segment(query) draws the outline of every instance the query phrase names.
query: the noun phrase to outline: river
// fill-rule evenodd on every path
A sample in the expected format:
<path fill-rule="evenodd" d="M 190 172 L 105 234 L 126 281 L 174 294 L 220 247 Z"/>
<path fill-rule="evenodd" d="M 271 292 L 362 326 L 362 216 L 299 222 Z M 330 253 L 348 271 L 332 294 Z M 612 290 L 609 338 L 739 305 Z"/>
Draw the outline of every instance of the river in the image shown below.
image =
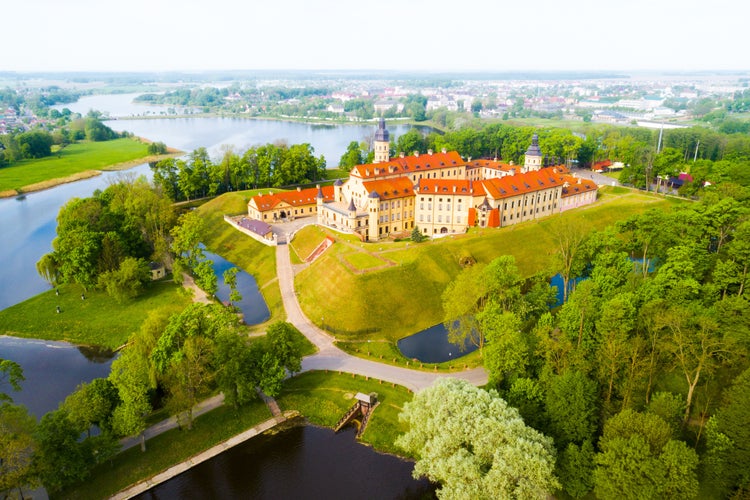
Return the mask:
<path fill-rule="evenodd" d="M 257 445 L 276 452 L 265 451 L 240 461 L 234 453 L 245 454 L 244 446 L 214 462 L 196 475 L 191 471 L 175 479 L 189 484 L 166 493 L 152 493 L 162 498 L 173 498 L 172 491 L 184 491 L 177 497 L 253 497 L 252 491 L 258 491 L 258 498 L 311 498 L 318 490 L 328 497 L 405 498 L 431 489 L 409 477 L 413 465 L 388 456 L 389 461 L 381 461 L 384 456 L 356 443 L 350 434 L 320 438 L 320 429 L 306 428 L 290 432 L 295 437 L 291 442 L 277 436 L 262 439 Z M 212 155 L 218 155 L 225 145 L 240 149 L 256 144 L 284 141 L 290 144 L 306 142 L 312 145 L 317 155 L 324 155 L 329 166 L 334 167 L 350 142 L 366 140 L 374 133 L 375 125 L 347 126 L 320 126 L 307 124 L 233 118 L 182 118 L 162 119 L 111 120 L 107 124 L 117 131 L 125 130 L 188 152 L 198 147 L 206 147 Z M 0 199 L 0 232 L 3 236 L 0 255 L 3 265 L 0 275 L 0 310 L 47 290 L 49 285 L 38 276 L 35 265 L 42 255 L 50 251 L 56 228 L 56 216 L 61 206 L 73 197 L 88 197 L 97 189 L 103 189 L 121 174 L 114 172 L 94 178 L 28 194 L 20 199 Z M 66 344 L 7 338 L 0 341 L 0 356 L 19 360 L 27 376 L 22 394 L 12 394 L 15 400 L 28 405 L 37 417 L 55 407 L 80 382 L 107 375 L 111 363 Z M 60 106 L 85 113 L 91 108 L 114 115 L 126 116 L 131 109 L 143 110 L 120 95 L 84 98 L 78 103 Z M 325 464 L 334 465 L 334 460 L 348 467 L 356 463 L 358 468 L 332 471 Z M 138 175 L 150 175 L 150 168 L 145 163 L 130 170 Z M 284 496 L 302 477 L 307 478 L 295 495 Z M 395 137 L 408 130 L 408 126 L 389 127 Z M 332 440 L 346 441 L 343 447 L 333 447 Z M 329 489 L 335 482 L 342 482 L 342 490 Z M 245 473 L 252 466 L 260 467 L 254 473 Z M 237 475 L 247 481 L 239 484 Z"/>

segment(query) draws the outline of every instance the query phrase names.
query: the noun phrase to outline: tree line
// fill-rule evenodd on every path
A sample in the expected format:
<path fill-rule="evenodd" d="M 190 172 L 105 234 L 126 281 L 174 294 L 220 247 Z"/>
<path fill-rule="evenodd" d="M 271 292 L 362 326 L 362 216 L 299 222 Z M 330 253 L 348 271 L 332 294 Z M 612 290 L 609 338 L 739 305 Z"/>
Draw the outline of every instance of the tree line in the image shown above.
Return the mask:
<path fill-rule="evenodd" d="M 709 491 L 717 497 L 745 497 L 750 490 L 750 455 L 747 450 L 750 409 L 747 396 L 750 385 L 750 318 L 747 289 L 750 263 L 750 211 L 737 199 L 714 193 L 700 202 L 666 211 L 650 210 L 593 233 L 582 222 L 560 216 L 552 232 L 558 262 L 556 270 L 563 275 L 567 292 L 564 303 L 552 312 L 546 308 L 555 302 L 538 287 L 539 279 L 522 280 L 511 255 L 500 257 L 486 266 L 468 266 L 443 293 L 446 325 L 457 342 L 469 338 L 480 346 L 494 396 L 516 409 L 527 425 L 551 439 L 552 448 L 540 441 L 534 473 L 554 462 L 554 468 L 530 480 L 540 498 L 558 488 L 578 499 L 593 491 L 598 498 L 694 498 Z M 417 461 L 418 469 L 450 486 L 472 482 L 473 475 L 498 487 L 508 477 L 496 471 L 498 455 L 479 455 L 480 438 L 454 438 L 449 458 L 450 467 L 435 468 Z M 430 432 L 422 428 L 419 450 L 433 450 Z M 464 401 L 467 389 L 455 388 L 444 400 Z M 498 425 L 508 426 L 514 417 L 508 415 Z M 413 421 L 413 408 L 405 417 Z"/>
<path fill-rule="evenodd" d="M 224 393 L 226 404 L 238 408 L 258 398 L 258 389 L 271 396 L 276 396 L 287 373 L 300 371 L 300 347 L 294 335 L 299 335 L 292 325 L 280 322 L 270 326 L 265 337 L 250 342 L 233 311 L 217 304 L 194 304 L 171 316 L 161 310 L 152 311 L 113 364 L 110 376 L 82 384 L 61 403 L 58 409 L 45 414 L 38 423 L 23 406 L 11 404 L 8 394 L 0 406 L 0 458 L 0 491 L 9 494 L 15 488 L 43 485 L 51 495 L 88 477 L 92 468 L 111 459 L 120 449 L 119 438 L 138 435 L 147 427 L 146 419 L 152 411 L 163 408 L 176 417 L 182 428 L 191 430 L 193 421 L 192 408 L 198 402 L 216 392 Z M 0 373 L 4 373 L 7 362 L 0 360 Z M 100 431 L 96 436 L 90 433 L 95 427 Z"/>
<path fill-rule="evenodd" d="M 326 163 L 323 156 L 315 157 L 313 147 L 306 143 L 289 146 L 282 143 L 252 147 L 241 153 L 226 148 L 219 162 L 212 161 L 205 148 L 199 148 L 190 153 L 186 159 L 165 159 L 153 165 L 154 181 L 171 200 L 180 201 L 221 194 L 225 192 L 264 187 L 277 187 L 314 182 L 324 178 Z"/>

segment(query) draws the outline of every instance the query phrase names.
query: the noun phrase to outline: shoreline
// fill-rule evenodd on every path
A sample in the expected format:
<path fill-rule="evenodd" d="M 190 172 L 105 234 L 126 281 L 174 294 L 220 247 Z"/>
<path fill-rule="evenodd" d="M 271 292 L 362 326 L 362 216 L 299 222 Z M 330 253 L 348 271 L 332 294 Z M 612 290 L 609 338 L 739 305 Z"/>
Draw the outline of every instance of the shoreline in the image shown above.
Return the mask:
<path fill-rule="evenodd" d="M 109 497 L 113 500 L 126 500 L 143 493 L 169 480 L 203 462 L 215 457 L 223 452 L 265 432 L 269 431 L 280 425 L 301 417 L 298 412 L 293 410 L 285 412 L 279 416 L 271 418 L 251 428 L 189 458 L 184 461 L 124 489 Z"/>
<path fill-rule="evenodd" d="M 91 178 L 98 176 L 105 172 L 126 170 L 142 164 L 169 158 L 177 157 L 186 154 L 182 151 L 168 147 L 168 153 L 161 155 L 149 155 L 144 157 L 115 164 L 104 167 L 99 170 L 87 170 L 65 177 L 49 179 L 44 181 L 23 186 L 18 190 L 12 190 L 0 191 L 0 199 L 7 198 L 24 196 L 27 194 L 53 188 L 61 185 Z"/>

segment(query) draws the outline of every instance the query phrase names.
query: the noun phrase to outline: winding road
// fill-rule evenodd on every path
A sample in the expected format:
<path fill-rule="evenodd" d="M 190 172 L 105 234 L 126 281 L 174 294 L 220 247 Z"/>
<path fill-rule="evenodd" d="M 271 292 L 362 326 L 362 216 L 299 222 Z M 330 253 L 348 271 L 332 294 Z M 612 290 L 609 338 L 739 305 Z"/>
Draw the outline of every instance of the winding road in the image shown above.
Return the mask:
<path fill-rule="evenodd" d="M 464 379 L 475 385 L 483 385 L 487 383 L 487 375 L 483 367 L 452 373 L 435 373 L 408 369 L 375 362 L 350 355 L 335 347 L 333 337 L 314 325 L 302 312 L 294 287 L 294 276 L 288 244 L 276 246 L 277 274 L 288 322 L 292 324 L 318 348 L 318 352 L 302 360 L 302 371 L 319 370 L 331 370 L 352 373 L 402 385 L 416 392 L 431 385 L 436 378 L 449 377 Z"/>

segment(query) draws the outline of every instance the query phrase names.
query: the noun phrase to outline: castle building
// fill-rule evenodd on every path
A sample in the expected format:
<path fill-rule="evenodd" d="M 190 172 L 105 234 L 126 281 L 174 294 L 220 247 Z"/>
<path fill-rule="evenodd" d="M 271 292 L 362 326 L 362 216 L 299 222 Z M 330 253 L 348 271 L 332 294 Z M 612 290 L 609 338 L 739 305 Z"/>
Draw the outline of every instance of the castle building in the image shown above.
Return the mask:
<path fill-rule="evenodd" d="M 354 166 L 347 181 L 338 180 L 331 186 L 254 196 L 247 205 L 250 218 L 266 222 L 285 220 L 302 216 L 316 216 L 319 224 L 344 232 L 356 234 L 364 241 L 373 241 L 398 236 L 406 237 L 416 226 L 424 235 L 432 237 L 465 232 L 469 227 L 501 227 L 536 219 L 592 203 L 596 200 L 597 186 L 593 181 L 572 176 L 564 165 L 545 167 L 536 133 L 526 153 L 523 166 L 486 159 L 464 161 L 456 151 L 432 152 L 389 158 L 389 134 L 382 118 L 375 135 L 375 163 Z"/>

